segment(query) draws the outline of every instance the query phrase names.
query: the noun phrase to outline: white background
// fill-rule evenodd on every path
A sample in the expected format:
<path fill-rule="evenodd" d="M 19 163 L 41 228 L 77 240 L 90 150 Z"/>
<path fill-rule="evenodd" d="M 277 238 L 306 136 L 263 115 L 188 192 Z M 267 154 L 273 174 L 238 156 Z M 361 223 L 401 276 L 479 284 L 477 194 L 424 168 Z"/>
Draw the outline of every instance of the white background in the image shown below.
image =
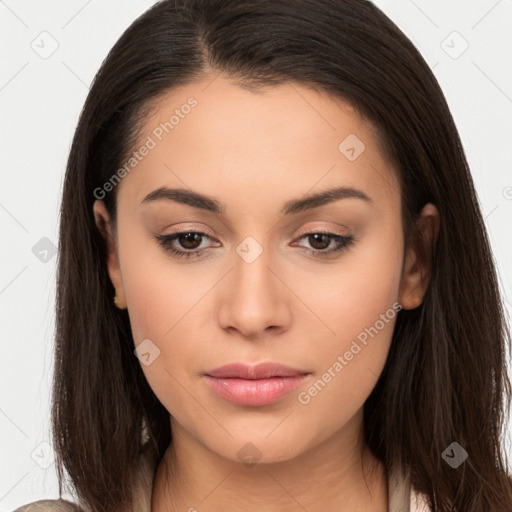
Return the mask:
<path fill-rule="evenodd" d="M 2 263 L 0 267 L 0 292 L 2 356 L 0 360 L 0 511 L 8 511 L 32 500 L 57 497 L 56 478 L 49 441 L 49 405 L 54 327 L 55 256 L 43 263 L 31 250 L 44 236 L 57 245 L 59 203 L 66 160 L 78 117 L 93 77 L 107 53 L 127 26 L 154 2 L 150 1 L 94 0 L 26 1 L 0 0 L 0 97 L 1 119 L 0 129 L 2 184 L 0 188 L 0 218 L 2 233 Z M 493 247 L 508 312 L 512 311 L 512 149 L 512 0 L 380 0 L 375 2 L 411 38 L 435 73 L 444 91 L 458 127 L 470 164 Z M 58 44 L 56 51 L 44 60 L 32 47 L 43 46 L 40 38 L 45 38 L 45 49 Z M 458 56 L 468 43 L 467 51 Z"/>

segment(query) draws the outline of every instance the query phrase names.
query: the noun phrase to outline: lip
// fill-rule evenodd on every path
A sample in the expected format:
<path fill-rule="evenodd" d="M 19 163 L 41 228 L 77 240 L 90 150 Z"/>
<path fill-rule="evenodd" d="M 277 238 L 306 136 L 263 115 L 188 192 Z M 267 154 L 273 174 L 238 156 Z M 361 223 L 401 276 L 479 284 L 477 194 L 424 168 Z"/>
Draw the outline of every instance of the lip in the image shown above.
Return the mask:
<path fill-rule="evenodd" d="M 233 363 L 222 366 L 207 372 L 206 375 L 218 378 L 236 378 L 249 380 L 264 379 L 275 377 L 287 377 L 303 375 L 309 372 L 292 368 L 282 364 L 271 362 L 266 362 L 255 365 L 249 365 L 242 363 Z"/>
<path fill-rule="evenodd" d="M 296 388 L 309 376 L 311 372 L 295 369 L 278 363 L 268 362 L 252 366 L 241 363 L 228 364 L 207 372 L 204 376 L 209 387 L 219 396 L 230 402 L 241 405 L 256 406 L 262 406 L 275 402 L 289 393 Z"/>

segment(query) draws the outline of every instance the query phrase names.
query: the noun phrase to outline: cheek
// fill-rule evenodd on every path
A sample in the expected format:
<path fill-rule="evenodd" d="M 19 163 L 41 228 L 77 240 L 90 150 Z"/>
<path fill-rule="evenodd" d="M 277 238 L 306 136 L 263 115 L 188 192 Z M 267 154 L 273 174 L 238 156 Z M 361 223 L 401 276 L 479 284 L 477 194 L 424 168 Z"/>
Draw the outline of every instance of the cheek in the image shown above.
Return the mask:
<path fill-rule="evenodd" d="M 331 338 L 346 341 L 356 337 L 367 328 L 379 321 L 381 316 L 391 309 L 388 316 L 394 317 L 393 304 L 396 308 L 399 295 L 402 261 L 402 238 L 400 230 L 387 228 L 369 235 L 340 257 L 339 263 L 327 266 L 302 284 L 300 293 L 312 310 L 316 312 L 331 330 Z M 383 332 L 390 336 L 387 322 Z M 299 286 L 302 280 L 296 280 Z"/>
<path fill-rule="evenodd" d="M 314 283 L 310 282 L 309 287 L 304 287 L 302 293 L 312 310 L 317 311 L 331 331 L 330 335 L 314 347 L 319 372 L 316 382 L 303 398 L 305 402 L 311 401 L 313 407 L 328 407 L 334 403 L 343 403 L 350 411 L 362 405 L 375 385 L 386 361 L 398 313 L 401 308 L 398 302 L 402 260 L 401 255 L 402 240 L 400 232 L 388 230 L 368 239 L 352 252 L 347 252 L 339 266 L 333 266 L 323 275 L 318 273 Z M 317 293 L 311 292 L 313 284 Z"/>
<path fill-rule="evenodd" d="M 136 348 L 143 342 L 147 345 L 149 340 L 155 345 L 154 352 L 159 355 L 150 365 L 141 365 L 149 383 L 163 403 L 165 397 L 173 396 L 173 408 L 178 407 L 182 390 L 180 386 L 188 377 L 186 372 L 192 372 L 200 367 L 202 349 L 211 331 L 211 296 L 210 292 L 220 277 L 207 266 L 178 265 L 175 259 L 167 255 L 161 247 L 145 233 L 138 233 L 136 229 L 126 229 L 124 240 L 120 235 L 119 242 L 121 254 L 121 268 L 132 334 Z"/>
<path fill-rule="evenodd" d="M 207 283 L 213 279 L 201 275 L 201 271 L 191 267 L 180 267 L 172 257 L 168 256 L 155 240 L 145 232 L 138 232 L 136 228 L 126 230 L 127 234 L 123 245 L 120 237 L 121 267 L 123 282 L 132 330 L 136 345 L 146 338 L 158 340 L 162 343 L 171 338 L 176 328 L 179 328 L 182 321 L 194 307 L 211 286 Z"/>
<path fill-rule="evenodd" d="M 188 377 L 187 373 L 193 366 L 198 340 L 191 330 L 200 331 L 198 324 L 198 303 L 202 296 L 206 294 L 211 285 L 197 281 L 191 282 L 190 273 L 179 271 L 162 253 L 155 258 L 154 249 L 139 249 L 133 251 L 123 259 L 123 280 L 129 313 L 131 329 L 136 347 L 141 346 L 147 347 L 151 359 L 147 365 L 141 356 L 141 367 L 152 390 L 171 415 L 179 415 L 180 411 L 190 409 L 190 398 L 185 390 Z"/>

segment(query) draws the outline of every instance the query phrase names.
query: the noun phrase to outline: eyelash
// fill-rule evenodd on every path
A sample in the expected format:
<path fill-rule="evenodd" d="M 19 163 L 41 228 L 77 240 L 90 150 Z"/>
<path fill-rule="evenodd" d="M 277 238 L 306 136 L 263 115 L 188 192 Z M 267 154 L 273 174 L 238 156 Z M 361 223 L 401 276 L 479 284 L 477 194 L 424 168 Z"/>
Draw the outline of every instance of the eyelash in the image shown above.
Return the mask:
<path fill-rule="evenodd" d="M 350 235 L 348 236 L 338 235 L 334 233 L 319 231 L 312 232 L 306 233 L 299 238 L 299 240 L 314 235 L 323 235 L 329 237 L 331 242 L 333 240 L 338 244 L 336 248 L 327 250 L 302 248 L 307 252 L 317 257 L 324 258 L 340 252 L 346 249 L 354 243 L 354 236 Z M 163 247 L 165 251 L 170 253 L 177 257 L 188 258 L 195 257 L 205 249 L 197 249 L 184 251 L 177 249 L 171 245 L 180 235 L 191 234 L 197 234 L 203 237 L 212 238 L 202 232 L 189 230 L 185 231 L 177 232 L 171 235 L 157 235 L 155 237 L 159 244 Z"/>

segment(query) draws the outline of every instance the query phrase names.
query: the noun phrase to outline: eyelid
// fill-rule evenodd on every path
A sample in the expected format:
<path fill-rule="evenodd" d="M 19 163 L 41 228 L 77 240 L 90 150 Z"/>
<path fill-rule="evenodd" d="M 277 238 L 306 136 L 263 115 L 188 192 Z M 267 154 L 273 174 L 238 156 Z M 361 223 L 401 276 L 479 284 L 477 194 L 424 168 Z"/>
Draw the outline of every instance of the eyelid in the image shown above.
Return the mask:
<path fill-rule="evenodd" d="M 178 235 L 184 233 L 191 233 L 191 232 L 203 234 L 207 236 L 212 239 L 217 239 L 213 232 L 203 225 L 201 226 L 190 226 L 186 225 L 175 229 L 177 230 L 167 233 L 163 233 L 162 236 L 169 236 Z M 169 227 L 171 226 L 167 226 L 166 231 Z"/>
<path fill-rule="evenodd" d="M 338 225 L 337 228 L 324 226 L 313 225 L 312 227 L 298 230 L 293 236 L 294 240 L 301 238 L 308 235 L 319 234 L 332 235 L 330 236 L 348 237 L 346 238 L 353 236 L 353 232 L 346 227 Z"/>
<path fill-rule="evenodd" d="M 157 238 L 166 238 L 177 237 L 182 234 L 194 233 L 202 236 L 202 238 L 208 238 L 211 242 L 216 243 L 220 243 L 215 236 L 211 235 L 208 231 L 204 230 L 196 229 L 192 228 L 180 229 L 171 233 L 162 235 Z M 199 249 L 200 252 L 205 249 Z M 189 250 L 190 253 L 195 250 Z"/>
<path fill-rule="evenodd" d="M 337 230 L 330 228 L 318 227 L 320 228 L 312 228 L 308 229 L 303 232 L 301 231 L 299 235 L 296 236 L 302 236 L 310 234 L 314 234 L 318 233 L 323 234 L 335 234 L 341 236 L 349 236 L 349 231 L 345 229 L 345 232 L 338 232 Z"/>

